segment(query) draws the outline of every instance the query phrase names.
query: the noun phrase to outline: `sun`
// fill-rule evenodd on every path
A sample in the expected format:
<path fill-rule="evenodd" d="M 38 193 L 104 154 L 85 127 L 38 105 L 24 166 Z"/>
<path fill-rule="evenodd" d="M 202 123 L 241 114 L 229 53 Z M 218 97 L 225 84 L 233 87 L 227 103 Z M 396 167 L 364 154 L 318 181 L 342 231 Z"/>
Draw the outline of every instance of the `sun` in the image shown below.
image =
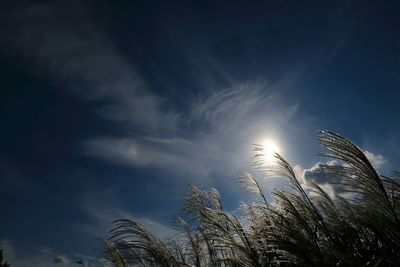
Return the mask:
<path fill-rule="evenodd" d="M 275 152 L 276 153 L 280 153 L 280 150 L 278 144 L 274 140 L 270 139 L 265 139 L 261 142 L 261 146 L 262 144 L 264 151 L 263 149 L 264 159 L 266 163 L 269 163 L 274 161 Z"/>

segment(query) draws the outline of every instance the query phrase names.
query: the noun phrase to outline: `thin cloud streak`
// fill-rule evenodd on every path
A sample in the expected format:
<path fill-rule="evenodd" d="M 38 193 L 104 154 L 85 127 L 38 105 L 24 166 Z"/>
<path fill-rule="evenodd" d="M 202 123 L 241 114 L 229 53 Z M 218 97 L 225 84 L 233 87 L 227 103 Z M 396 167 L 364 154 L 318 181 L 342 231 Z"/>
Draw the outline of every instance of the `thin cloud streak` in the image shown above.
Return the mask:
<path fill-rule="evenodd" d="M 8 36 L 8 41 L 15 45 L 14 49 L 23 54 L 28 65 L 38 70 L 38 75 L 49 76 L 53 81 L 67 83 L 70 89 L 85 99 L 99 104 L 98 112 L 105 118 L 118 122 L 126 130 L 135 129 L 136 138 L 109 136 L 94 137 L 83 145 L 84 153 L 107 161 L 135 166 L 159 166 L 188 174 L 196 174 L 196 177 L 222 172 L 229 176 L 237 175 L 240 170 L 250 165 L 251 143 L 260 142 L 264 135 L 280 136 L 284 140 L 283 129 L 294 126 L 290 124 L 300 105 L 284 104 L 277 92 L 291 87 L 304 73 L 304 68 L 291 72 L 271 85 L 264 81 L 237 83 L 228 88 L 216 90 L 203 97 L 189 101 L 190 110 L 178 112 L 161 109 L 167 100 L 158 95 L 153 94 L 147 84 L 138 74 L 133 64 L 124 59 L 114 46 L 111 40 L 97 28 L 86 12 L 86 7 L 81 4 L 71 5 L 62 2 L 53 4 L 27 6 L 21 10 L 15 10 L 9 17 L 8 22 L 17 28 L 17 34 Z M 202 125 L 197 133 L 191 136 L 182 136 L 180 127 L 190 128 L 195 125 Z M 49 25 L 49 21 L 59 23 L 57 30 Z M 67 18 L 74 13 L 75 21 L 71 25 Z M 33 37 L 36 45 L 30 46 L 26 45 L 33 43 Z M 177 138 L 171 139 L 171 133 Z"/>
<path fill-rule="evenodd" d="M 85 223 L 77 223 L 76 226 L 79 231 L 97 238 L 104 239 L 108 236 L 112 221 L 123 218 L 126 219 L 130 219 L 140 223 L 147 227 L 155 234 L 164 238 L 176 234 L 175 230 L 168 226 L 155 221 L 153 219 L 141 216 L 136 216 L 119 206 L 116 200 L 115 195 L 111 192 L 97 192 L 82 196 L 82 209 L 90 216 L 90 221 Z"/>
<path fill-rule="evenodd" d="M 9 26 L 17 30 L 12 33 L 4 29 L 0 32 L 7 42 L 13 46 L 8 49 L 22 55 L 21 60 L 34 69 L 36 75 L 46 77 L 56 83 L 62 82 L 67 84 L 70 90 L 90 101 L 95 101 L 103 103 L 99 113 L 106 118 L 114 121 L 125 122 L 141 127 L 144 131 L 169 130 L 174 129 L 178 116 L 171 111 L 160 110 L 164 100 L 150 92 L 144 80 L 140 78 L 134 66 L 119 53 L 109 38 L 98 30 L 89 15 L 85 13 L 86 6 L 78 4 L 70 5 L 70 3 L 54 3 L 52 4 L 26 6 L 11 13 L 7 19 Z M 61 28 L 53 28 L 49 22 L 58 24 Z M 70 17 L 74 17 L 74 22 L 70 23 Z"/>
<path fill-rule="evenodd" d="M 261 142 L 266 136 L 273 135 L 277 136 L 288 123 L 293 120 L 299 105 L 280 107 L 280 103 L 275 103 L 273 97 L 269 94 L 265 83 L 244 83 L 232 88 L 215 92 L 206 97 L 192 104 L 189 123 L 194 123 L 203 127 L 197 133 L 189 137 L 180 137 L 177 133 L 175 138 L 164 137 L 140 136 L 132 138 L 102 137 L 89 140 L 83 144 L 83 150 L 85 154 L 114 163 L 129 165 L 135 167 L 156 166 L 167 169 L 173 173 L 189 175 L 199 178 L 207 178 L 213 174 L 224 174 L 235 178 L 241 170 L 248 168 L 251 164 L 251 151 L 252 143 Z"/>

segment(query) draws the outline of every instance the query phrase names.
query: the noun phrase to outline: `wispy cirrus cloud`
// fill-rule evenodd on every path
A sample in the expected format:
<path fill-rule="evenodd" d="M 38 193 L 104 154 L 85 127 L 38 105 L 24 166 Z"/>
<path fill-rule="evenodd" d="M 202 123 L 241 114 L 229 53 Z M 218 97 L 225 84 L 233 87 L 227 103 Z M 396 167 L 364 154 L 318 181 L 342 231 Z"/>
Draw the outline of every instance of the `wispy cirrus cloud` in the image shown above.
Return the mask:
<path fill-rule="evenodd" d="M 129 166 L 135 168 L 145 168 L 154 167 L 162 169 L 166 169 L 182 177 L 202 178 L 207 177 L 212 170 L 207 168 L 207 164 L 210 160 L 212 156 L 208 150 L 195 140 L 191 140 L 178 138 L 154 138 L 146 137 L 137 139 L 133 138 L 123 138 L 109 137 L 107 138 L 97 138 L 85 142 L 83 146 L 85 154 L 113 164 Z"/>
<path fill-rule="evenodd" d="M 120 163 L 138 167 L 153 165 L 198 176 L 205 176 L 223 170 L 229 175 L 236 175 L 240 169 L 249 167 L 251 154 L 251 144 L 257 142 L 266 135 L 282 136 L 283 129 L 294 128 L 293 119 L 300 105 L 286 102 L 275 92 L 290 87 L 299 79 L 304 70 L 296 71 L 271 84 L 261 80 L 254 82 L 236 82 L 231 79 L 231 85 L 224 88 L 217 88 L 213 91 L 207 89 L 203 96 L 187 100 L 189 109 L 177 111 L 165 109 L 169 100 L 160 94 L 155 94 L 146 82 L 138 73 L 134 64 L 123 56 L 115 46 L 113 40 L 98 28 L 84 4 L 61 1 L 39 5 L 28 4 L 18 9 L 8 11 L 7 24 L 0 32 L 6 38 L 9 50 L 20 54 L 20 60 L 35 70 L 35 75 L 46 77 L 55 84 L 61 84 L 87 101 L 94 101 L 97 112 L 107 119 L 119 122 L 118 135 L 95 136 L 83 144 L 84 154 L 115 163 Z M 135 136 L 121 136 L 120 132 L 135 131 Z M 17 29 L 12 34 L 8 29 Z M 195 128 L 195 133 L 186 134 Z"/>
<path fill-rule="evenodd" d="M 89 101 L 102 102 L 98 112 L 106 118 L 115 121 L 129 123 L 140 128 L 144 131 L 170 130 L 175 127 L 178 115 L 168 110 L 160 110 L 165 100 L 151 92 L 145 82 L 138 74 L 134 65 L 118 52 L 111 38 L 99 30 L 89 13 L 86 6 L 81 3 L 71 3 L 64 1 L 42 4 L 29 4 L 10 10 L 4 19 L 6 22 L 1 29 L 0 33 L 7 51 L 18 54 L 20 61 L 29 66 L 35 75 L 48 79 L 55 84 L 64 84 L 71 91 Z"/>
<path fill-rule="evenodd" d="M 267 83 L 263 82 L 247 82 L 222 90 L 216 91 L 206 96 L 201 97 L 192 103 L 191 118 L 193 120 L 198 120 L 208 124 L 213 132 L 220 134 L 228 134 L 242 126 L 244 121 L 255 120 L 259 119 L 259 118 L 256 112 L 259 111 L 266 110 L 268 105 L 272 105 L 273 100 Z"/>
<path fill-rule="evenodd" d="M 156 166 L 181 174 L 188 174 L 197 178 L 201 177 L 206 178 L 212 174 L 221 173 L 235 177 L 242 170 L 248 168 L 251 164 L 251 148 L 253 143 L 259 142 L 268 135 L 273 135 L 277 136 L 281 129 L 287 127 L 290 122 L 298 123 L 294 119 L 299 105 L 285 106 L 275 100 L 266 83 L 252 83 L 251 82 L 236 85 L 230 88 L 213 92 L 192 102 L 189 115 L 182 113 L 181 118 L 187 119 L 180 122 L 188 127 L 194 124 L 198 129 L 193 135 L 181 135 L 177 132 L 173 139 L 167 135 L 154 137 L 150 135 L 138 135 L 134 137 L 101 137 L 86 141 L 83 145 L 84 153 L 113 163 L 128 165 L 135 167 Z"/>
<path fill-rule="evenodd" d="M 111 223 L 118 219 L 130 219 L 142 224 L 146 227 L 153 233 L 159 237 L 164 238 L 176 234 L 176 231 L 171 227 L 155 221 L 151 218 L 141 216 L 137 216 L 133 214 L 119 205 L 113 192 L 109 191 L 98 191 L 94 193 L 88 193 L 82 196 L 82 208 L 85 213 L 89 215 L 90 220 L 84 223 L 80 222 L 76 224 L 78 230 L 95 238 L 103 240 L 106 239 L 112 226 Z"/>

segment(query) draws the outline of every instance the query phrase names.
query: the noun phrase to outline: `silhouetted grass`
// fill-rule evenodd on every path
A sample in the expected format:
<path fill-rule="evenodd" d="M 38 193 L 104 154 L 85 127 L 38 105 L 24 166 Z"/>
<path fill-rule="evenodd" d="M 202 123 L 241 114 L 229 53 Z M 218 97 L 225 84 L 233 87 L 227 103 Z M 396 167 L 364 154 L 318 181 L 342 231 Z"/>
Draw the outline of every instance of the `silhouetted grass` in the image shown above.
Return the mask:
<path fill-rule="evenodd" d="M 9 263 L 5 262 L 3 262 L 3 251 L 4 250 L 0 249 L 0 267 L 10 267 L 11 265 Z"/>
<path fill-rule="evenodd" d="M 253 205 L 244 207 L 247 214 L 240 218 L 224 210 L 218 190 L 212 189 L 207 191 L 190 185 L 183 211 L 183 216 L 176 221 L 180 235 L 170 240 L 160 240 L 142 225 L 136 222 L 124 219 L 115 221 L 104 251 L 104 258 L 116 266 L 291 266 L 400 266 L 400 183 L 397 179 L 380 175 L 368 160 L 360 148 L 341 136 L 330 132 L 320 132 L 319 141 L 329 151 L 321 156 L 340 161 L 338 165 L 321 165 L 317 171 L 338 177 L 338 183 L 347 194 L 347 198 L 337 195 L 333 198 L 313 181 L 306 181 L 306 191 L 290 165 L 284 158 L 277 154 L 275 163 L 268 166 L 261 164 L 263 150 L 261 146 L 255 146 L 255 165 L 267 176 L 283 177 L 291 188 L 287 191 L 273 190 L 273 202 L 269 203 L 258 183 L 250 173 L 241 173 L 239 181 L 242 187 L 260 200 Z"/>

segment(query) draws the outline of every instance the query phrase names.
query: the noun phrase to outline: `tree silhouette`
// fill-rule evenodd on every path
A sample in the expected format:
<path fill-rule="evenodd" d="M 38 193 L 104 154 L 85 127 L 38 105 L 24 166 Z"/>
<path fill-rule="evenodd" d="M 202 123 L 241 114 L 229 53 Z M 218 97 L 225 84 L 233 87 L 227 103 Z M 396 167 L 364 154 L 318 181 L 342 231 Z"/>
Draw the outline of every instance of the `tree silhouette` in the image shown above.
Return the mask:
<path fill-rule="evenodd" d="M 3 251 L 4 250 L 0 249 L 0 267 L 10 267 L 11 265 L 6 262 L 3 263 Z"/>

